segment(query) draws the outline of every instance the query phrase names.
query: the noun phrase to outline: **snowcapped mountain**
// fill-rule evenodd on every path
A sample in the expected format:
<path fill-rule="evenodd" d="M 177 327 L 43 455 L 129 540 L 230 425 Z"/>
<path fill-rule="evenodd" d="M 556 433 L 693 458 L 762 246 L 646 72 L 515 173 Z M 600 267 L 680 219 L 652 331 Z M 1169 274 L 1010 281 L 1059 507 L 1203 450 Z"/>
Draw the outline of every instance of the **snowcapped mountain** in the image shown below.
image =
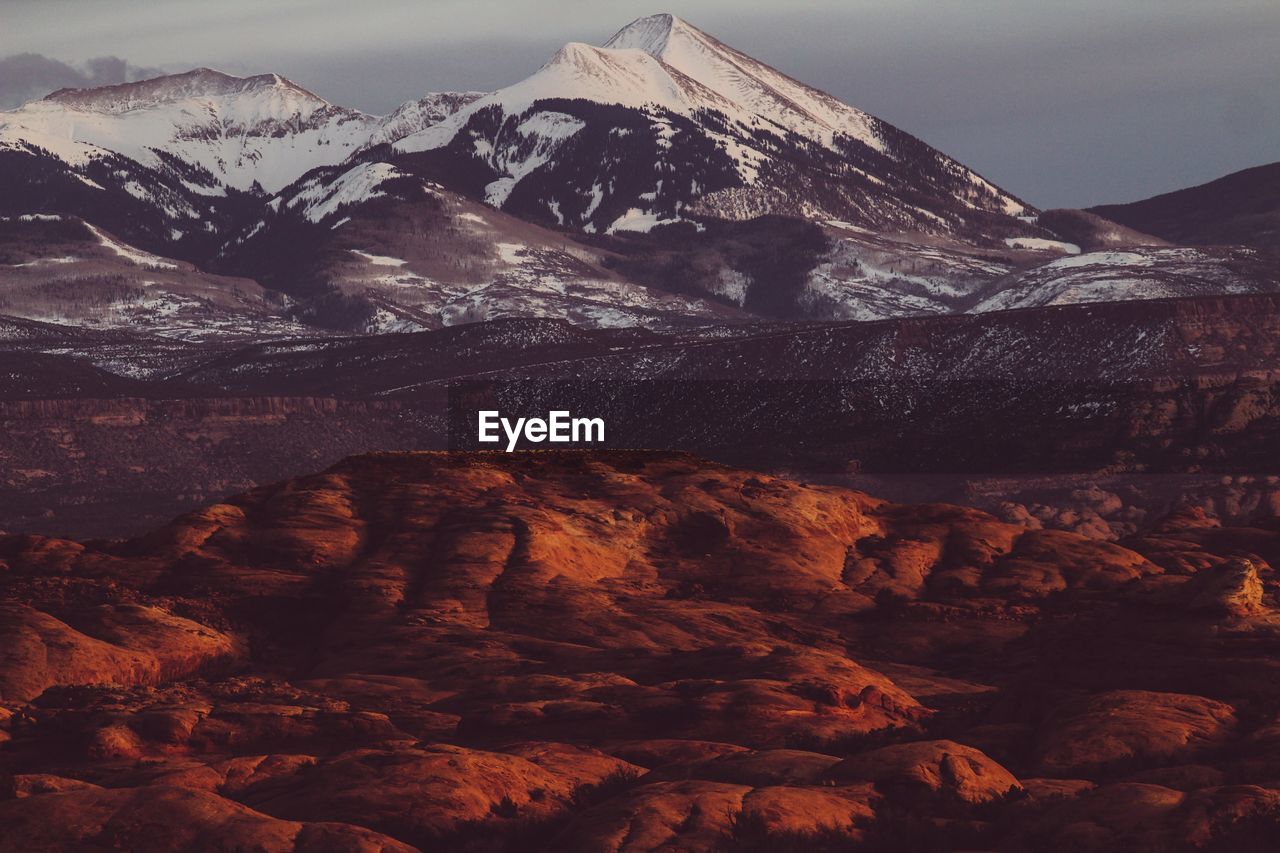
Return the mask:
<path fill-rule="evenodd" d="M 63 90 L 0 115 L 0 213 L 46 212 L 79 215 L 149 248 L 195 260 L 205 258 L 242 221 L 257 214 L 267 194 L 277 192 L 313 169 L 343 162 L 354 153 L 424 129 L 478 97 L 477 93 L 438 93 L 407 103 L 385 119 L 333 105 L 275 73 L 240 78 L 202 67 L 189 72 L 100 88 Z"/>
<path fill-rule="evenodd" d="M 272 193 L 316 166 L 336 164 L 367 143 L 381 121 L 354 110 L 334 106 L 276 74 L 238 78 L 202 67 L 186 73 L 89 90 L 61 90 L 0 117 L 0 145 L 21 141 L 49 151 L 76 167 L 107 152 L 122 155 L 151 168 L 183 170 L 182 183 L 196 193 L 222 194 L 226 187 L 249 191 L 255 184 Z"/>
<path fill-rule="evenodd" d="M 833 218 L 883 230 L 910 230 L 949 234 L 1020 233 L 1018 217 L 1032 212 L 1025 204 L 914 137 L 758 62 L 672 15 L 658 15 L 640 19 L 619 31 L 602 47 L 570 42 L 531 77 L 479 99 L 438 124 L 397 141 L 394 151 L 418 157 L 421 168 L 467 176 L 490 204 L 526 217 L 592 232 L 638 230 L 700 216 L 742 220 L 770 213 L 819 220 Z"/>
<path fill-rule="evenodd" d="M 782 74 L 671 15 L 655 15 L 625 26 L 602 47 L 569 43 L 532 76 L 493 94 L 448 93 L 425 96 L 381 119 L 334 105 L 276 74 L 241 78 L 206 69 L 98 89 L 64 90 L 0 116 L 0 157 L 6 164 L 0 184 L 16 202 L 8 214 L 40 210 L 80 214 L 91 220 L 128 208 L 130 214 L 107 224 L 149 249 L 167 247 L 184 258 L 204 257 L 255 212 L 242 195 L 276 194 L 315 169 L 340 164 L 362 171 L 371 159 L 388 159 L 400 172 L 424 177 L 528 220 L 588 232 L 646 231 L 658 224 L 709 217 L 740 221 L 768 214 L 839 220 L 882 231 L 918 231 L 987 239 L 1022 234 L 1027 207 L 965 167 L 890 125 Z"/>

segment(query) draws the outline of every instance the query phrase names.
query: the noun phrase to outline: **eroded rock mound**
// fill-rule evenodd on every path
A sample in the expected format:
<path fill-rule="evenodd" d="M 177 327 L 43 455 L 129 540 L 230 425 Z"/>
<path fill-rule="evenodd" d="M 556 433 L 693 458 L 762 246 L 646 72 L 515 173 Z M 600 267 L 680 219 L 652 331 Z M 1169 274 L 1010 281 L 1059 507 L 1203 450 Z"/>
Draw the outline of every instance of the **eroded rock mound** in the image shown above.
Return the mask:
<path fill-rule="evenodd" d="M 1236 723 L 1236 712 L 1228 705 L 1199 696 L 1129 690 L 1119 690 L 1097 694 L 1076 705 L 1067 705 L 1046 725 L 1040 756 L 1040 769 L 1051 774 L 1064 775 L 1125 761 L 1138 763 L 1175 759 L 1190 760 L 1223 740 Z"/>
<path fill-rule="evenodd" d="M 832 778 L 843 780 L 869 780 L 884 786 L 910 792 L 913 788 L 972 804 L 983 803 L 998 799 L 1021 789 L 1019 782 L 1010 772 L 977 749 L 947 740 L 915 742 L 885 747 L 860 754 L 844 760 L 831 769 Z"/>

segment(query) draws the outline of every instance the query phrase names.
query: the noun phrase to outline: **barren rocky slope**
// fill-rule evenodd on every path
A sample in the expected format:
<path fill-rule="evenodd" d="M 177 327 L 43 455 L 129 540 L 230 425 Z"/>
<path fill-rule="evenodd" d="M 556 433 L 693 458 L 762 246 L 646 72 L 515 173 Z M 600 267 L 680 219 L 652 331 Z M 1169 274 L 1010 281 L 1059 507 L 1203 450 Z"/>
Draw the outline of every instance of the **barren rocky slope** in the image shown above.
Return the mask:
<path fill-rule="evenodd" d="M 1280 802 L 1276 653 L 1280 648 L 1271 565 L 1280 557 L 1280 528 L 1222 528 L 1192 512 L 1169 520 L 1145 537 L 1117 545 L 1009 525 L 971 509 L 890 504 L 853 491 L 799 485 L 668 453 L 376 455 L 216 504 L 131 542 L 82 544 L 36 537 L 0 538 L 0 838 L 19 849 L 521 850 L 862 849 L 1262 849 Z"/>

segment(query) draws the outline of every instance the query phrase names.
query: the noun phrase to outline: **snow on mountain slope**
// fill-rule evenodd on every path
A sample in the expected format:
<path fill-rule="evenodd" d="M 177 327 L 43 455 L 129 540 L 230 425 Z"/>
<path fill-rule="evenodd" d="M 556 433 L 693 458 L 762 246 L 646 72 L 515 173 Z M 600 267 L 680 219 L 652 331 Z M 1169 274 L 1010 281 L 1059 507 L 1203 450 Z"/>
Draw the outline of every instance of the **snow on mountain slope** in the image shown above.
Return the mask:
<path fill-rule="evenodd" d="M 354 152 L 387 143 L 432 125 L 478 97 L 477 93 L 437 93 L 409 103 L 383 119 L 332 105 L 276 74 L 241 78 L 202 68 L 189 72 L 97 89 L 63 90 L 10 112 L 0 112 L 0 214 L 18 215 L 32 211 L 76 215 L 151 251 L 205 262 L 243 222 L 262 218 L 265 194 L 278 191 L 314 169 L 346 161 Z"/>
<path fill-rule="evenodd" d="M 372 332 L 413 331 L 509 317 L 557 317 L 588 327 L 631 326 L 661 327 L 745 319 L 743 312 L 702 297 L 671 293 L 632 282 L 604 266 L 604 253 L 450 191 L 384 162 L 365 162 L 349 169 L 319 170 L 277 196 L 270 205 L 275 213 L 227 245 L 228 260 L 259 257 L 276 266 L 269 273 L 280 289 L 298 293 L 318 281 L 345 297 L 356 330 Z M 299 253 L 293 262 L 278 261 L 294 250 Z"/>
<path fill-rule="evenodd" d="M 814 319 L 877 320 L 899 317 L 955 313 L 994 280 L 1011 272 L 1018 261 L 1013 255 L 1006 256 L 951 240 L 927 240 L 918 236 L 873 234 L 840 222 L 824 223 L 832 244 L 831 251 L 809 275 L 800 302 Z"/>
<path fill-rule="evenodd" d="M 701 110 L 713 110 L 745 125 L 772 125 L 833 146 L 836 134 L 844 134 L 882 152 L 886 145 L 877 132 L 877 120 L 821 92 L 797 82 L 670 15 L 659 15 L 637 20 L 617 33 L 602 48 L 577 42 L 566 44 L 534 75 L 479 100 L 469 112 L 498 104 L 510 115 L 521 113 L 540 100 L 571 98 L 635 108 L 658 107 L 687 117 Z M 396 146 L 403 151 L 423 150 L 447 143 L 452 137 L 449 127 L 438 127 Z"/>
<path fill-rule="evenodd" d="M 568 43 L 532 76 L 499 91 L 480 98 L 450 118 L 419 133 L 401 139 L 395 146 L 398 151 L 411 152 L 435 149 L 447 145 L 475 114 L 496 106 L 510 116 L 520 115 L 540 101 L 568 98 L 640 109 L 653 106 L 685 115 L 710 104 L 719 109 L 732 108 L 731 104 L 693 81 L 664 66 L 659 60 L 640 50 L 612 50 L 579 43 Z"/>
<path fill-rule="evenodd" d="M 655 106 L 681 114 L 690 114 L 698 108 L 730 109 L 733 105 L 686 77 L 665 66 L 657 59 L 639 50 L 612 50 L 579 43 L 569 43 L 564 46 L 540 69 L 528 78 L 482 99 L 471 108 L 472 113 L 490 105 L 499 105 L 510 115 L 522 113 L 538 101 L 568 97 L 606 104 L 615 104 L 636 109 Z M 405 141 L 400 150 L 412 150 L 414 143 Z M 428 130 L 425 139 L 442 139 Z"/>
<path fill-rule="evenodd" d="M 1166 298 L 1280 292 L 1280 270 L 1273 259 L 1255 250 L 1243 248 L 1214 249 L 1134 247 L 1124 250 L 1098 251 L 1064 257 L 996 279 L 980 292 L 968 310 L 973 313 L 1066 304 L 1159 299 Z"/>
<path fill-rule="evenodd" d="M 484 92 L 446 92 L 442 93 L 432 93 L 420 99 L 407 102 L 381 120 L 378 127 L 366 144 L 371 146 L 393 142 L 437 124 L 467 105 L 484 96 Z"/>
<path fill-rule="evenodd" d="M 196 195 L 220 196 L 229 188 L 244 191 L 257 187 L 275 193 L 314 168 L 340 163 L 356 151 L 423 130 L 479 97 L 479 93 L 435 93 L 405 104 L 383 119 L 331 104 L 279 75 L 269 74 L 241 78 L 202 67 L 189 72 L 100 88 L 62 90 L 12 111 L 0 113 L 0 149 L 23 151 L 34 147 L 53 154 L 88 182 L 86 172 L 93 162 L 124 157 L 172 180 L 180 189 Z M 131 194 L 141 198 L 154 193 L 137 180 Z"/>
<path fill-rule="evenodd" d="M 183 182 L 196 193 L 219 194 L 227 186 L 246 191 L 256 183 L 268 191 L 278 190 L 312 168 L 339 162 L 367 143 L 380 121 L 357 111 L 334 106 L 275 74 L 240 78 L 203 68 L 182 74 L 88 90 L 64 90 L 0 116 L 0 145 L 21 140 L 51 151 L 75 167 L 104 152 L 114 152 L 156 169 L 168 167 L 167 156 L 176 157 L 195 171 Z"/>
<path fill-rule="evenodd" d="M 315 333 L 284 317 L 288 302 L 278 294 L 268 292 L 253 280 L 208 274 L 188 264 L 145 252 L 78 218 L 46 215 L 0 216 L 0 315 L 99 330 L 128 330 L 164 339 L 194 341 L 225 341 Z"/>
<path fill-rule="evenodd" d="M 304 181 L 292 192 L 281 196 L 287 209 L 300 211 L 310 223 L 319 223 L 336 214 L 348 206 L 362 204 L 386 195 L 382 188 L 385 183 L 403 175 L 392 165 L 385 163 L 362 163 L 334 178 L 323 174 L 317 175 Z"/>
<path fill-rule="evenodd" d="M 822 92 L 807 86 L 736 50 L 670 14 L 659 14 L 634 21 L 614 35 L 604 47 L 615 50 L 638 49 L 654 57 L 667 67 L 700 84 L 747 113 L 774 121 L 791 131 L 832 144 L 837 132 L 852 137 L 879 151 L 885 148 L 874 118 Z"/>
<path fill-rule="evenodd" d="M 434 126 L 396 141 L 393 150 L 431 164 L 434 176 L 490 174 L 481 194 L 492 204 L 522 216 L 596 233 L 650 229 L 656 224 L 703 216 L 742 220 L 773 213 L 818 220 L 836 218 L 883 230 L 1022 236 L 1028 229 L 1015 217 L 1032 212 L 1026 205 L 917 139 L 818 90 L 808 87 L 724 44 L 672 15 L 643 18 L 620 30 L 603 48 L 570 42 L 529 78 L 475 101 Z"/>

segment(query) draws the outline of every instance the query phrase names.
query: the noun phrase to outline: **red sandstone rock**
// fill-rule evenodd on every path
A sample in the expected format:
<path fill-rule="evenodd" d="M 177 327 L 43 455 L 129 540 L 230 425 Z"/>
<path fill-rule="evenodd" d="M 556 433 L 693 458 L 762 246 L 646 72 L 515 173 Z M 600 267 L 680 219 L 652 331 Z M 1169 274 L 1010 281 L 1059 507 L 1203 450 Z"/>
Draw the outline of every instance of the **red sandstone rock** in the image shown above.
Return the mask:
<path fill-rule="evenodd" d="M 851 757 L 833 766 L 828 773 L 833 778 L 843 782 L 863 780 L 873 782 L 887 790 L 923 791 L 933 794 L 940 794 L 968 803 L 980 803 L 998 799 L 1020 789 L 1020 783 L 1011 773 L 978 750 L 949 740 L 916 742 L 886 747 Z"/>
<path fill-rule="evenodd" d="M 1170 760 L 1194 758 L 1198 752 L 1221 742 L 1236 723 L 1234 710 L 1228 705 L 1198 696 L 1144 691 L 1112 691 L 1091 697 L 1075 706 L 1063 709 L 1047 727 L 1042 737 L 1039 753 L 1040 771 L 1055 775 L 1065 775 L 1122 761 L 1158 758 Z"/>
<path fill-rule="evenodd" d="M 128 849 L 270 849 L 701 850 L 763 838 L 901 839 L 904 832 L 942 832 L 968 849 L 1018 849 L 1059 842 L 1086 848 L 1206 838 L 1280 795 L 1280 736 L 1252 711 L 1280 704 L 1280 629 L 1269 585 L 1280 534 L 1268 528 L 1217 528 L 1191 516 L 1119 545 L 1012 525 L 971 509 L 895 505 L 844 489 L 811 487 L 668 454 L 375 455 L 209 507 L 133 542 L 82 544 L 29 537 L 0 538 L 0 835 L 28 848 L 73 847 L 98 838 Z"/>
<path fill-rule="evenodd" d="M 208 792 L 158 786 L 124 790 L 85 789 L 29 797 L 0 804 L 0 826 L 5 827 L 5 843 L 22 850 L 56 850 L 85 849 L 91 844 L 102 849 L 124 849 L 146 853 L 153 851 L 219 851 L 231 849 L 275 850 L 314 853 L 345 851 L 397 853 L 413 848 L 362 827 L 326 822 L 306 824 L 272 818 Z"/>

